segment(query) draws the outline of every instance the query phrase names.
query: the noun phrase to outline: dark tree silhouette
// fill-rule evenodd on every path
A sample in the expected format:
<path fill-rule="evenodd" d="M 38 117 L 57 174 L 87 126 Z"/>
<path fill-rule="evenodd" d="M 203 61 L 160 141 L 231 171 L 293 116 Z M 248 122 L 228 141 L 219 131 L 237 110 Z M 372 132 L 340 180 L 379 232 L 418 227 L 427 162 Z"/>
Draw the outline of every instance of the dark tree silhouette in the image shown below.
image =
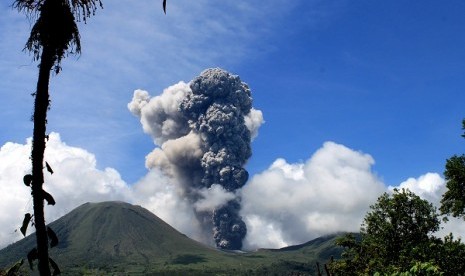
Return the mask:
<path fill-rule="evenodd" d="M 50 275 L 47 229 L 45 225 L 44 212 L 44 198 L 50 204 L 55 204 L 52 196 L 43 190 L 44 178 L 43 172 L 44 166 L 44 153 L 46 145 L 46 135 L 47 113 L 50 104 L 49 95 L 49 82 L 52 69 L 57 74 L 61 71 L 60 63 L 67 53 L 76 54 L 81 52 L 80 37 L 76 21 L 84 20 L 95 14 L 98 7 L 102 8 L 102 0 L 15 0 L 12 6 L 21 12 L 25 12 L 29 17 L 37 19 L 31 30 L 30 36 L 24 49 L 32 52 L 35 60 L 40 60 L 39 73 L 35 95 L 33 120 L 34 124 L 32 151 L 31 155 L 32 165 L 32 192 L 34 208 L 34 219 L 36 228 L 38 267 L 41 275 Z M 53 172 L 49 164 L 45 162 L 48 172 Z M 166 14 L 166 0 L 163 0 L 163 9 Z M 54 262 L 50 260 L 53 266 Z"/>
<path fill-rule="evenodd" d="M 61 60 L 68 53 L 80 53 L 81 48 L 79 33 L 76 23 L 76 17 L 83 20 L 92 15 L 101 4 L 100 0 L 16 0 L 13 5 L 17 9 L 24 12 L 31 17 L 37 18 L 26 44 L 25 49 L 33 53 L 34 59 L 40 61 L 39 72 L 35 97 L 33 120 L 34 126 L 32 151 L 31 155 L 32 163 L 32 193 L 34 209 L 34 218 L 36 230 L 37 246 L 38 268 L 41 275 L 50 275 L 47 229 L 45 225 L 44 210 L 44 203 L 45 195 L 50 195 L 43 191 L 44 176 L 43 172 L 44 164 L 44 154 L 46 143 L 46 134 L 47 112 L 49 108 L 49 82 L 52 69 L 59 74 Z"/>

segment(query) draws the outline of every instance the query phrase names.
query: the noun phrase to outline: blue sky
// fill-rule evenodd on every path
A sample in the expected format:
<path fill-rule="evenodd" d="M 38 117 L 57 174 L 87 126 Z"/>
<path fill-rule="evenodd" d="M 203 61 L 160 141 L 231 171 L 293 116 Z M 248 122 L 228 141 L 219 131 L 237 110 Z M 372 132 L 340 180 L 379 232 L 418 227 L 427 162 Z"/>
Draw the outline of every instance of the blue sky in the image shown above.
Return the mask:
<path fill-rule="evenodd" d="M 207 68 L 220 67 L 240 76 L 251 88 L 255 108 L 262 111 L 265 121 L 252 145 L 253 156 L 246 165 L 252 178 L 239 193 L 242 198 L 241 214 L 249 230 L 244 244 L 249 248 L 284 246 L 303 242 L 332 231 L 357 231 L 368 208 L 382 192 L 398 187 L 407 187 L 437 205 L 446 187 L 442 174 L 447 157 L 465 152 L 460 123 L 465 116 L 463 105 L 465 101 L 465 2 L 459 0 L 441 1 L 372 1 L 275 0 L 263 1 L 229 0 L 168 0 L 167 16 L 162 13 L 161 0 L 121 0 L 104 2 L 104 8 L 86 22 L 79 24 L 82 42 L 82 55 L 65 58 L 62 72 L 52 78 L 50 89 L 52 104 L 48 119 L 48 130 L 55 133 L 48 145 L 48 160 L 55 170 L 53 177 L 47 175 L 46 188 L 56 197 L 59 208 L 47 208 L 48 221 L 53 220 L 86 201 L 123 200 L 144 206 L 188 236 L 209 243 L 194 226 L 196 222 L 193 210 L 198 207 L 178 193 L 176 183 L 154 170 L 145 169 L 145 158 L 155 147 L 152 138 L 144 132 L 139 121 L 127 108 L 135 89 L 145 89 L 153 96 L 160 95 L 165 88 L 181 81 L 188 82 Z M 0 153 L 0 219 L 0 225 L 13 225 L 31 206 L 28 188 L 16 184 L 29 169 L 27 138 L 33 136 L 31 119 L 38 64 L 22 51 L 32 24 L 4 1 L 0 6 Z M 0 227 L 0 248 L 21 237 L 7 227 Z M 205 192 L 205 200 L 230 197 L 225 191 L 212 189 Z M 456 236 L 465 236 L 463 220 L 448 223 Z"/>
<path fill-rule="evenodd" d="M 375 171 L 390 184 L 395 184 L 409 176 L 416 175 L 426 171 L 442 172 L 445 159 L 453 153 L 462 153 L 463 145 L 459 134 L 463 112 L 463 92 L 464 28 L 463 13 L 465 6 L 458 1 L 436 4 L 425 2 L 407 5 L 394 1 L 352 1 L 341 6 L 316 27 L 299 25 L 310 15 L 300 12 L 292 13 L 297 27 L 277 44 L 278 50 L 262 61 L 259 69 L 249 69 L 265 72 L 255 90 L 271 91 L 271 95 L 264 93 L 255 93 L 255 103 L 264 110 L 266 122 L 254 147 L 256 157 L 265 155 L 284 156 L 291 161 L 306 157 L 301 154 L 318 146 L 321 141 L 332 140 L 370 154 L 376 159 Z M 307 11 L 310 7 L 302 7 L 299 9 Z M 260 143 L 268 145 L 262 149 Z M 271 72 L 265 68 L 275 68 Z M 270 87 L 262 88 L 263 83 Z"/>
<path fill-rule="evenodd" d="M 393 185 L 426 172 L 442 173 L 445 159 L 455 153 L 462 153 L 461 122 L 463 117 L 465 53 L 465 5 L 462 1 L 420 1 L 288 1 L 276 0 L 256 4 L 249 1 L 169 1 L 166 17 L 161 10 L 161 3 L 154 1 L 126 1 L 104 2 L 104 8 L 84 24 L 80 24 L 83 52 L 79 57 L 69 56 L 63 64 L 63 72 L 51 79 L 52 108 L 50 112 L 48 130 L 60 133 L 63 141 L 96 154 L 99 168 L 115 167 L 127 182 L 132 183 L 145 175 L 144 157 L 153 147 L 153 143 L 126 107 L 135 89 L 145 89 L 155 96 L 168 86 L 182 80 L 187 82 L 207 67 L 221 67 L 239 75 L 252 89 L 255 107 L 263 111 L 266 121 L 253 145 L 253 156 L 248 165 L 251 174 L 263 171 L 279 156 L 291 163 L 305 160 L 326 141 L 333 141 L 372 155 L 376 162 L 373 170 L 388 184 Z M 32 134 L 32 98 L 29 94 L 34 93 L 37 71 L 31 56 L 21 51 L 31 26 L 25 17 L 14 10 L 5 1 L 0 10 L 0 77 L 3 99 L 0 103 L 0 145 L 10 141 L 21 143 Z"/>

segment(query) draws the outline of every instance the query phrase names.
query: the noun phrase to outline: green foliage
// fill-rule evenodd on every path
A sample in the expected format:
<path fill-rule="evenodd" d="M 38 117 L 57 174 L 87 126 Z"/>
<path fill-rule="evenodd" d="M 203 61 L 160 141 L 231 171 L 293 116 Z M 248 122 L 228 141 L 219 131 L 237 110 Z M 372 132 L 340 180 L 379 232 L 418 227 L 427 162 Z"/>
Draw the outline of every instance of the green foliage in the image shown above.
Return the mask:
<path fill-rule="evenodd" d="M 55 232 L 60 241 L 59 245 L 49 250 L 65 275 L 258 275 L 316 275 L 316 262 L 327 263 L 332 255 L 336 258 L 340 257 L 341 248 L 334 246 L 336 236 L 322 237 L 298 246 L 293 246 L 281 249 L 261 249 L 254 252 L 227 252 L 211 248 L 192 240 L 180 233 L 147 210 L 141 207 L 119 202 L 106 202 L 102 203 L 86 203 L 49 225 Z M 9 267 L 35 244 L 34 234 L 0 251 L 0 267 Z"/>
<path fill-rule="evenodd" d="M 446 169 L 444 173 L 445 178 L 447 182 L 446 184 L 447 190 L 443 195 L 441 202 L 440 210 L 442 214 L 448 214 L 454 217 L 463 217 L 465 220 L 465 155 L 460 156 L 453 156 L 446 161 Z"/>
<path fill-rule="evenodd" d="M 206 260 L 204 257 L 192 254 L 182 254 L 184 255 L 179 255 L 174 258 L 172 262 L 174 264 L 181 264 L 186 265 L 190 264 L 197 263 L 205 262 Z"/>
<path fill-rule="evenodd" d="M 433 205 L 422 199 L 410 191 L 404 189 L 400 191 L 395 189 L 393 195 L 383 194 L 375 205 L 371 206 L 371 211 L 366 216 L 361 231 L 365 241 L 372 245 L 372 250 L 376 250 L 376 253 L 383 261 L 397 267 L 405 268 L 409 267 L 412 258 L 420 260 L 424 258 L 428 251 L 428 247 L 431 234 L 439 230 L 440 221 Z"/>
<path fill-rule="evenodd" d="M 465 220 L 465 155 L 459 156 L 455 155 L 446 161 L 446 163 L 444 175 L 447 182 L 446 184 L 447 190 L 442 197 L 440 210 L 442 214 L 448 215 L 452 215 L 454 217 L 463 217 Z M 465 130 L 465 120 L 462 120 L 462 129 Z M 465 138 L 465 133 L 461 136 Z"/>
<path fill-rule="evenodd" d="M 361 234 L 359 239 L 352 235 L 348 235 L 338 240 L 336 244 L 347 248 L 343 255 L 344 259 L 331 264 L 331 269 L 341 275 L 371 275 L 376 272 L 383 273 L 392 273 L 402 271 L 408 271 L 417 262 L 426 262 L 434 258 L 430 247 L 434 240 L 430 235 L 439 230 L 440 222 L 436 210 L 431 204 L 406 189 L 399 190 L 395 189 L 392 195 L 386 193 L 379 197 L 377 203 L 371 206 L 369 211 L 365 218 L 361 228 Z"/>
<path fill-rule="evenodd" d="M 444 273 L 440 271 L 439 267 L 430 262 L 416 262 L 409 270 L 404 272 L 382 273 L 377 272 L 373 275 L 376 276 L 439 276 L 444 275 Z"/>
<path fill-rule="evenodd" d="M 24 261 L 22 258 L 21 260 L 17 262 L 11 267 L 4 272 L 3 273 L 5 274 L 2 274 L 2 271 L 0 271 L 0 275 L 14 276 L 15 275 L 21 275 L 20 270 L 21 266 L 23 265 Z"/>
<path fill-rule="evenodd" d="M 379 197 L 377 203 L 373 205 L 367 215 L 361 228 L 361 235 L 355 236 L 350 234 L 338 239 L 335 244 L 346 248 L 342 255 L 343 259 L 330 264 L 331 271 L 336 275 L 375 275 L 379 276 L 442 275 L 465 275 L 465 246 L 460 239 L 454 240 L 452 233 L 441 240 L 431 235 L 439 229 L 439 218 L 435 208 L 425 200 L 423 200 L 411 192 L 404 190 L 394 190 L 392 196 L 386 193 Z"/>
<path fill-rule="evenodd" d="M 454 240 L 453 234 L 450 234 L 442 240 L 436 239 L 434 244 L 429 249 L 433 252 L 430 254 L 435 255 L 435 262 L 441 269 L 445 275 L 465 275 L 465 244 L 459 239 Z"/>
<path fill-rule="evenodd" d="M 408 273 L 403 275 L 426 275 L 430 276 L 443 275 L 444 273 L 440 271 L 439 267 L 429 262 L 421 263 L 422 262 L 418 262 L 414 264 Z M 401 275 L 403 274 L 398 274 Z"/>

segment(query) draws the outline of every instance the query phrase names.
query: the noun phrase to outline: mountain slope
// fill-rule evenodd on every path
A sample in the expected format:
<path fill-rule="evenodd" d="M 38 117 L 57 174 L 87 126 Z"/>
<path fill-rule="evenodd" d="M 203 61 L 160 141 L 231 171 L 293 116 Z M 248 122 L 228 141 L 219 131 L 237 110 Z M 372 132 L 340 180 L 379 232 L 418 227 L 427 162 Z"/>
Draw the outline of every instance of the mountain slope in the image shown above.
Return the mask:
<path fill-rule="evenodd" d="M 101 203 L 87 203 L 75 209 L 50 225 L 57 235 L 60 241 L 57 247 L 50 250 L 50 254 L 56 262 L 67 267 L 104 267 L 114 263 L 117 267 L 122 266 L 150 267 L 152 263 L 173 262 L 181 255 L 193 255 L 197 256 L 210 255 L 225 255 L 225 253 L 208 247 L 195 241 L 180 233 L 153 214 L 144 208 L 121 202 L 105 202 Z M 26 238 L 0 251 L 0 267 L 3 267 L 25 257 L 29 251 L 35 246 L 35 235 L 31 235 Z"/>
<path fill-rule="evenodd" d="M 269 271 L 284 272 L 294 271 L 308 275 L 313 275 L 316 261 L 327 262 L 330 255 L 340 256 L 340 249 L 333 246 L 335 236 L 329 236 L 295 247 L 289 247 L 278 250 L 264 249 L 248 253 L 227 252 L 208 247 L 185 236 L 144 208 L 121 202 L 104 202 L 100 203 L 86 203 L 49 225 L 56 233 L 60 241 L 58 246 L 50 250 L 50 255 L 59 265 L 64 275 L 81 275 L 85 273 L 100 274 L 120 273 L 133 275 L 168 274 L 209 275 L 219 273 L 230 275 L 266 275 Z M 6 267 L 25 257 L 28 251 L 35 246 L 35 235 L 31 235 L 21 241 L 0 250 L 0 267 Z M 23 269 L 27 269 L 26 264 Z"/>

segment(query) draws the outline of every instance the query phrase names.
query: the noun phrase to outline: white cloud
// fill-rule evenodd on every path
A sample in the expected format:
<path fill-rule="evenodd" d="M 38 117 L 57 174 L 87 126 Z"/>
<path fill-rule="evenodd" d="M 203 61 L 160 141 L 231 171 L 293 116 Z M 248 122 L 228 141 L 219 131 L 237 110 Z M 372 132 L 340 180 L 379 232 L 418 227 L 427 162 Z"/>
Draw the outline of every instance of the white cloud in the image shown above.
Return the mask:
<path fill-rule="evenodd" d="M 282 159 L 278 159 L 265 171 L 254 176 L 241 191 L 243 208 L 241 214 L 248 227 L 248 234 L 245 241 L 246 249 L 253 249 L 259 247 L 276 248 L 308 241 L 316 237 L 338 231 L 358 231 L 361 223 L 370 205 L 374 203 L 379 195 L 395 187 L 386 187 L 372 171 L 374 161 L 371 156 L 332 142 L 327 142 L 305 162 L 291 164 Z M 153 169 L 133 186 L 127 185 L 116 170 L 108 168 L 99 171 L 94 155 L 85 150 L 66 145 L 57 133 L 52 133 L 46 149 L 46 160 L 56 172 L 52 175 L 46 173 L 45 189 L 53 195 L 57 202 L 57 206 L 46 206 L 47 221 L 51 222 L 83 203 L 90 201 L 122 200 L 141 205 L 151 211 L 181 232 L 197 240 L 211 244 L 211 236 L 199 224 L 193 208 L 203 209 L 220 204 L 236 196 L 215 185 L 201 193 L 204 198 L 195 204 L 186 197 L 179 185 L 175 180 Z M 0 248 L 21 238 L 21 233 L 15 231 L 20 226 L 24 213 L 33 211 L 29 188 L 22 183 L 22 177 L 31 170 L 29 156 L 32 139 L 28 139 L 26 144 L 7 143 L 0 148 L 0 223 Z M 416 178 L 411 178 L 399 184 L 398 188 L 408 188 L 437 206 L 445 189 L 445 180 L 438 173 L 427 173 Z M 438 235 L 444 235 L 452 231 L 455 236 L 465 237 L 465 226 L 463 220 L 453 219 L 445 225 Z"/>
<path fill-rule="evenodd" d="M 427 200 L 439 207 L 442 194 L 446 191 L 445 181 L 439 174 L 430 172 L 423 175 L 417 178 L 412 177 L 403 182 L 397 187 L 389 186 L 390 191 L 395 188 L 403 188 L 408 189 L 416 194 L 422 198 Z"/>
<path fill-rule="evenodd" d="M 387 188 L 392 191 L 392 189 L 397 188 L 403 188 L 408 189 L 416 194 L 422 198 L 432 203 L 435 207 L 439 209 L 442 196 L 446 191 L 446 183 L 445 179 L 441 177 L 438 173 L 433 173 L 429 172 L 417 178 L 410 178 L 403 182 L 397 187 L 391 186 Z M 450 217 L 448 222 L 442 224 L 442 228 L 435 234 L 438 236 L 444 236 L 450 233 L 453 233 L 455 237 L 465 238 L 465 221 L 462 219 Z"/>
<path fill-rule="evenodd" d="M 262 111 L 254 108 L 252 108 L 250 112 L 247 116 L 244 116 L 245 124 L 248 129 L 251 133 L 251 139 L 254 140 L 258 135 L 258 130 L 263 123 L 265 122 L 264 120 Z"/>
<path fill-rule="evenodd" d="M 151 98 L 150 97 L 147 91 L 139 90 L 134 91 L 133 100 L 127 105 L 129 110 L 136 116 L 140 117 L 140 121 L 142 125 L 144 132 L 151 135 L 157 145 L 161 145 L 168 140 L 181 137 L 180 133 L 186 134 L 190 131 L 187 126 L 182 124 L 185 120 L 181 120 L 182 116 L 178 109 L 183 99 L 186 98 L 186 94 L 191 91 L 189 85 L 184 82 L 180 82 L 165 89 L 164 89 L 162 94 Z"/>
<path fill-rule="evenodd" d="M 55 206 L 46 206 L 46 221 L 50 222 L 65 214 L 81 204 L 90 201 L 121 200 L 130 201 L 130 190 L 120 176 L 118 172 L 110 168 L 102 170 L 97 169 L 94 155 L 82 149 L 68 146 L 62 142 L 59 135 L 51 132 L 45 155 L 45 159 L 54 170 L 54 174 L 45 173 L 45 180 L 44 189 L 53 195 L 57 203 Z M 30 155 L 31 139 L 28 139 L 26 144 L 6 143 L 0 150 L 0 193 L 1 197 L 0 204 L 0 226 L 0 248 L 22 237 L 19 231 L 15 232 L 20 226 L 25 213 L 33 211 L 30 188 L 24 185 L 22 179 L 24 175 L 31 172 Z"/>
<path fill-rule="evenodd" d="M 140 117 L 142 108 L 150 101 L 150 96 L 148 92 L 144 90 L 138 89 L 134 91 L 132 102 L 128 103 L 128 108 L 132 114 L 136 116 L 136 117 Z"/>
<path fill-rule="evenodd" d="M 45 153 L 45 159 L 54 170 L 54 174 L 45 173 L 45 180 L 44 189 L 54 196 L 57 205 L 45 207 L 46 221 L 48 223 L 62 216 L 85 202 L 94 202 L 120 200 L 143 206 L 183 233 L 195 239 L 210 244 L 211 236 L 207 237 L 201 228 L 193 212 L 195 206 L 185 197 L 178 184 L 157 170 L 152 170 L 133 186 L 129 186 L 114 168 L 97 169 L 97 162 L 94 155 L 85 150 L 65 144 L 57 133 L 51 133 Z M 31 172 L 30 153 L 32 140 L 28 139 L 26 144 L 7 143 L 0 148 L 0 226 L 0 248 L 20 239 L 22 235 L 18 231 L 25 213 L 32 213 L 33 209 L 30 188 L 24 185 L 22 179 L 24 175 Z M 221 204 L 220 200 L 228 199 L 230 194 L 214 187 L 204 192 L 204 199 L 197 208 L 202 208 L 210 205 Z M 28 233 L 33 233 L 33 227 L 29 227 Z"/>
<path fill-rule="evenodd" d="M 236 197 L 235 193 L 227 192 L 221 185 L 215 184 L 209 188 L 200 190 L 200 195 L 202 198 L 194 204 L 195 209 L 200 212 L 213 210 L 221 207 L 229 201 L 235 199 Z"/>
<path fill-rule="evenodd" d="M 442 194 L 446 191 L 445 181 L 438 173 L 427 173 L 416 178 L 410 178 L 396 186 L 386 187 L 372 171 L 374 161 L 371 156 L 332 142 L 327 142 L 305 163 L 288 164 L 284 159 L 278 159 L 265 171 L 254 176 L 242 191 L 243 197 L 243 205 L 242 214 L 248 226 L 248 233 L 244 245 L 250 249 L 260 247 L 273 248 L 286 246 L 305 242 L 322 235 L 333 233 L 339 231 L 359 231 L 363 219 L 369 210 L 369 206 L 375 203 L 377 199 L 382 193 L 391 191 L 395 188 L 406 188 L 439 207 Z M 442 236 L 452 233 L 457 237 L 465 237 L 465 222 L 461 219 L 452 219 L 447 223 L 442 225 L 442 229 L 436 234 Z"/>
<path fill-rule="evenodd" d="M 30 146 L 19 145 L 12 143 L 7 143 L 0 148 L 0 211 L 0 247 L 7 245 L 8 242 L 19 239 L 20 235 L 19 231 L 15 233 L 15 229 L 19 229 L 25 213 L 31 210 L 27 207 L 32 204 L 30 200 L 30 189 L 23 184 L 22 178 L 26 171 L 30 170 L 29 160 L 30 150 Z"/>
<path fill-rule="evenodd" d="M 248 248 L 265 247 L 277 247 L 305 242 L 322 235 L 338 231 L 357 231 L 368 208 L 384 190 L 383 184 L 371 170 L 374 161 L 372 157 L 332 142 L 326 142 L 306 163 L 290 164 L 283 159 L 278 159 L 265 171 L 253 177 L 249 183 L 242 189 L 243 202 L 242 214 L 248 226 L 248 233 L 245 243 Z"/>
<path fill-rule="evenodd" d="M 159 170 L 153 169 L 144 177 L 133 186 L 133 195 L 134 203 L 138 204 L 149 210 L 166 222 L 181 232 L 196 240 L 208 243 L 209 239 L 205 235 L 194 214 L 192 204 L 183 194 L 182 190 L 174 183 L 172 179 L 162 174 Z"/>
<path fill-rule="evenodd" d="M 58 134 L 52 133 L 45 152 L 45 159 L 52 167 L 54 171 L 53 176 L 45 172 L 45 183 L 44 188 L 56 198 L 59 208 L 51 208 L 47 211 L 54 219 L 58 215 L 62 215 L 79 205 L 89 201 L 119 200 L 130 201 L 130 190 L 117 171 L 112 168 L 106 168 L 102 170 L 97 169 L 97 163 L 94 155 L 82 149 L 69 146 L 62 142 Z"/>

